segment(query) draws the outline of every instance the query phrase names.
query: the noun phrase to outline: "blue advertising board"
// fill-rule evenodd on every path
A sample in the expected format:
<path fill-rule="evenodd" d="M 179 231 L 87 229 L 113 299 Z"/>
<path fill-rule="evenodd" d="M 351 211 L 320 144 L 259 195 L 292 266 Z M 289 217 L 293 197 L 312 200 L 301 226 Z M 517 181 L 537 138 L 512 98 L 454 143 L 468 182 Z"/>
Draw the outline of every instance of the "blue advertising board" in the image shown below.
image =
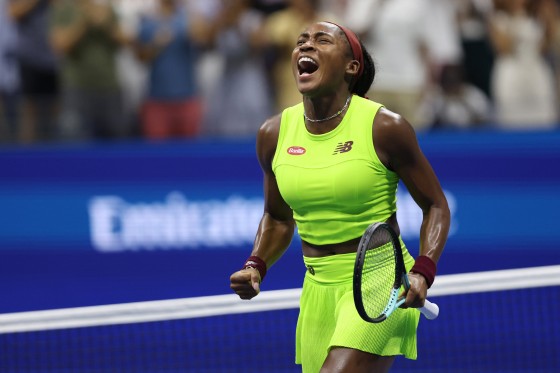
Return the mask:
<path fill-rule="evenodd" d="M 229 292 L 228 276 L 248 257 L 263 207 L 261 171 L 255 156 L 254 140 L 204 140 L 157 143 L 136 142 L 93 144 L 49 145 L 32 148 L 0 148 L 0 300 L 0 312 L 219 294 Z M 420 145 L 437 173 L 450 203 L 453 222 L 448 244 L 440 265 L 440 274 L 560 262 L 560 230 L 558 226 L 560 207 L 560 132 L 524 133 L 473 132 L 469 133 L 432 133 L 419 136 Z M 287 253 L 271 270 L 266 284 L 270 289 L 300 287 L 304 270 L 296 237 Z M 398 215 L 404 239 L 413 255 L 417 252 L 422 213 L 401 184 L 398 194 Z"/>

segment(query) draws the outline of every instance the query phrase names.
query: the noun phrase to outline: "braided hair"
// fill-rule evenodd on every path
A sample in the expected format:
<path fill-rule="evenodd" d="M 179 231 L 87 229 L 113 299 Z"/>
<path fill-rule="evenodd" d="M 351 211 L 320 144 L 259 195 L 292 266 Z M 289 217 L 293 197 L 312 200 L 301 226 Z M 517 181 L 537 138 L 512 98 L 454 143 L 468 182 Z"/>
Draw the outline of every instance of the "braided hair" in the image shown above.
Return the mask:
<path fill-rule="evenodd" d="M 355 94 L 364 98 L 371 86 L 374 80 L 376 72 L 375 65 L 372 57 L 363 44 L 361 40 L 359 40 L 362 51 L 364 64 L 363 74 L 350 84 L 352 84 L 350 88 L 351 93 Z"/>

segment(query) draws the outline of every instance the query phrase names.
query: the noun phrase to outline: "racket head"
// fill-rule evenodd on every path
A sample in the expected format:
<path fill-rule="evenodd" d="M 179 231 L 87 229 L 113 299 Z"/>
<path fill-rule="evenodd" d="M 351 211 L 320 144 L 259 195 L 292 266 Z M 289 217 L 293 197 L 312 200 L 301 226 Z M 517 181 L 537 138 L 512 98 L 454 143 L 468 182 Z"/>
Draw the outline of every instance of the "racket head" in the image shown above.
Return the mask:
<path fill-rule="evenodd" d="M 403 284 L 404 275 L 406 275 L 399 238 L 394 230 L 386 223 L 373 223 L 365 231 L 358 246 L 354 268 L 353 287 L 354 302 L 359 315 L 366 321 L 376 323 L 384 321 L 398 306 L 400 289 Z"/>

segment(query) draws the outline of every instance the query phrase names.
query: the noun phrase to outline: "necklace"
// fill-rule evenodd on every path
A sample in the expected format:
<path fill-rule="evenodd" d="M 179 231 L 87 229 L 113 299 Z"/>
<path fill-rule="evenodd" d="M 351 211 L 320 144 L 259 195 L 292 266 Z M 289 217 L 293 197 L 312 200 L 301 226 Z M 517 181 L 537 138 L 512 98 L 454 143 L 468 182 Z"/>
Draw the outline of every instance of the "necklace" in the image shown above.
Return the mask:
<path fill-rule="evenodd" d="M 332 119 L 340 115 L 348 106 L 350 102 L 351 96 L 352 95 L 349 95 L 343 107 L 336 113 L 326 118 L 320 119 L 312 119 L 306 116 L 305 111 L 304 111 L 303 115 L 305 120 L 306 120 L 313 123 L 324 122 Z"/>

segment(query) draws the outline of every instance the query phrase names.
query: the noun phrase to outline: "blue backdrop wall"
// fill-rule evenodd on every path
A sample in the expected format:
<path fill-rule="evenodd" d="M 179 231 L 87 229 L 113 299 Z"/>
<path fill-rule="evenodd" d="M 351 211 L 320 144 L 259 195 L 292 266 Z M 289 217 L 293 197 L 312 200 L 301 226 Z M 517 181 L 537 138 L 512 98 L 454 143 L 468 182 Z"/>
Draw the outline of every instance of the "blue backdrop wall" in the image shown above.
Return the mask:
<path fill-rule="evenodd" d="M 240 141 L 207 140 L 149 143 L 142 142 L 46 146 L 33 148 L 5 148 L 0 150 L 0 312 L 6 312 L 229 293 L 229 275 L 238 268 L 249 253 L 262 210 L 262 175 L 255 156 L 254 139 Z M 452 209 L 453 223 L 448 245 L 439 267 L 439 274 L 560 263 L 560 133 L 510 133 L 476 132 L 472 133 L 435 133 L 419 136 L 419 142 L 439 177 Z M 296 237 L 285 256 L 271 269 L 264 290 L 300 287 L 304 270 Z M 401 185 L 398 196 L 399 218 L 405 241 L 412 253 L 416 255 L 421 212 Z"/>

